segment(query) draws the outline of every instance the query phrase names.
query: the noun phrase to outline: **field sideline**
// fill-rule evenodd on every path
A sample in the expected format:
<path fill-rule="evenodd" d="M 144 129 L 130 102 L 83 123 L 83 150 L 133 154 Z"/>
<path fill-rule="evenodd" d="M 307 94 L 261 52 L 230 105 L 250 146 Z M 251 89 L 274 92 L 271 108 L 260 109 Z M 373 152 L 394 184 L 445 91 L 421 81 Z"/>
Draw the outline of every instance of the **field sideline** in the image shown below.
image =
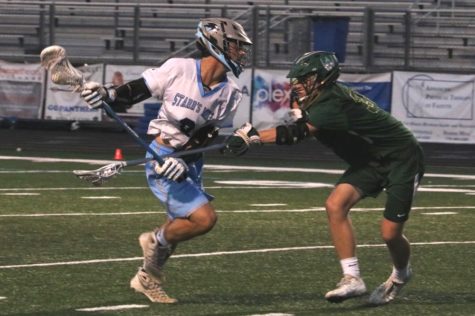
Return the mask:
<path fill-rule="evenodd" d="M 214 197 L 219 219 L 217 226 L 207 235 L 182 244 L 168 263 L 166 290 L 180 302 L 173 306 L 151 304 L 146 298 L 129 290 L 128 283 L 141 261 L 137 237 L 142 231 L 151 229 L 165 219 L 165 212 L 148 190 L 141 167 L 132 167 L 100 188 L 92 187 L 71 175 L 73 169 L 94 169 L 110 160 L 68 159 L 53 157 L 19 157 L 7 155 L 0 157 L 0 249 L 0 315 L 337 315 L 472 315 L 475 308 L 475 286 L 471 281 L 474 277 L 475 239 L 473 233 L 475 222 L 475 168 L 429 168 L 420 188 L 406 232 L 414 246 L 412 260 L 416 276 L 397 301 L 384 307 L 373 308 L 366 305 L 365 297 L 338 304 L 327 303 L 323 298 L 324 293 L 333 287 L 340 277 L 339 266 L 329 239 L 323 202 L 344 166 L 320 162 L 316 165 L 300 162 L 290 164 L 240 161 L 231 165 L 228 160 L 215 159 L 205 168 L 205 187 Z M 358 251 L 363 276 L 370 291 L 386 278 L 390 270 L 387 252 L 379 237 L 378 226 L 384 201 L 383 194 L 376 199 L 366 199 L 351 212 L 359 243 Z"/>

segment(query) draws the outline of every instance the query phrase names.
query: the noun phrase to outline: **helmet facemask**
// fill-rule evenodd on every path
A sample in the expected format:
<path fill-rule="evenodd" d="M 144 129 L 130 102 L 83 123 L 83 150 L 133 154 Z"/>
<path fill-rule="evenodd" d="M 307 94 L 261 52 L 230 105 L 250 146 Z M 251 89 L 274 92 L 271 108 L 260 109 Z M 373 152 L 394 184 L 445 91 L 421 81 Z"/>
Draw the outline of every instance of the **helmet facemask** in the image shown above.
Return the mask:
<path fill-rule="evenodd" d="M 251 53 L 252 47 L 250 44 L 243 42 L 237 40 L 229 39 L 224 42 L 224 56 L 228 63 L 231 67 L 231 69 L 236 77 L 241 73 L 243 68 L 248 65 L 249 59 Z M 238 75 L 235 75 L 237 71 Z"/>
<path fill-rule="evenodd" d="M 229 19 L 221 18 L 211 18 L 207 19 L 202 19 L 199 24 L 196 35 L 198 42 L 213 56 L 217 59 L 230 71 L 237 77 L 239 76 L 247 62 L 250 54 L 250 49 L 252 45 L 251 41 L 240 24 Z"/>
<path fill-rule="evenodd" d="M 292 89 L 299 95 L 298 102 L 300 107 L 305 108 L 309 107 L 313 101 L 317 97 L 324 87 L 331 85 L 335 83 L 340 73 L 340 69 L 338 60 L 333 52 L 316 51 L 314 52 L 308 52 L 298 57 L 294 62 L 287 76 L 291 81 Z"/>
<path fill-rule="evenodd" d="M 310 73 L 303 76 L 295 78 L 290 78 L 291 88 L 293 92 L 297 95 L 297 102 L 300 107 L 305 109 L 310 102 L 313 101 L 318 94 L 321 86 L 322 86 L 322 82 L 318 80 L 316 73 Z"/>

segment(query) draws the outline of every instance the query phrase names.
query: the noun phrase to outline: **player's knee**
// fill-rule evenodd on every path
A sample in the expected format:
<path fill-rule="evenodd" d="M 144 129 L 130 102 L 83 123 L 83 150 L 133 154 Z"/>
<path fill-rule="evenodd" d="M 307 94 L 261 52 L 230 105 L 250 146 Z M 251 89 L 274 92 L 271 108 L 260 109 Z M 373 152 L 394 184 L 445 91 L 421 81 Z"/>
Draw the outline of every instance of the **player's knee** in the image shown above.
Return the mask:
<path fill-rule="evenodd" d="M 346 218 L 347 213 L 342 206 L 342 205 L 333 199 L 327 199 L 325 203 L 325 207 L 329 220 L 334 221 L 340 221 Z"/>
<path fill-rule="evenodd" d="M 214 227 L 217 221 L 217 215 L 214 209 L 210 208 L 205 211 L 202 211 L 193 215 L 190 219 L 194 222 L 196 230 L 201 234 L 207 233 L 209 231 Z"/>
<path fill-rule="evenodd" d="M 404 223 L 398 223 L 385 219 L 384 219 L 381 224 L 381 235 L 382 239 L 387 243 L 385 244 L 404 242 L 405 238 L 403 234 Z"/>
<path fill-rule="evenodd" d="M 384 228 L 381 232 L 381 237 L 386 244 L 396 244 L 403 241 L 405 239 L 404 238 L 401 232 L 396 230 L 384 230 Z"/>
<path fill-rule="evenodd" d="M 209 213 L 205 220 L 204 226 L 204 230 L 205 228 L 207 232 L 208 231 L 211 230 L 215 225 L 217 221 L 217 215 L 215 211 Z"/>

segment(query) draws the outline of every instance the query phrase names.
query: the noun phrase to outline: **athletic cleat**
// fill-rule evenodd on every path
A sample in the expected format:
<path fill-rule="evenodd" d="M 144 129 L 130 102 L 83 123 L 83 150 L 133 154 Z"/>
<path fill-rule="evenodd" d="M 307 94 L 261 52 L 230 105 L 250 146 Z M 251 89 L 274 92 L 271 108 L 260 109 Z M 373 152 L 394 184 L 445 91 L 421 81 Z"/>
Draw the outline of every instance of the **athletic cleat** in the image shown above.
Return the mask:
<path fill-rule="evenodd" d="M 137 274 L 131 279 L 130 283 L 130 287 L 134 289 L 135 291 L 143 294 L 148 297 L 151 302 L 157 303 L 172 304 L 177 302 L 177 300 L 168 296 L 161 286 L 160 280 L 154 278 L 147 273 L 143 268 L 139 268 Z"/>
<path fill-rule="evenodd" d="M 347 299 L 361 296 L 366 293 L 366 287 L 364 282 L 361 278 L 348 275 L 344 275 L 344 276 L 337 285 L 337 288 L 333 290 L 326 293 L 325 299 L 333 303 L 339 303 Z"/>
<path fill-rule="evenodd" d="M 372 293 L 369 298 L 368 302 L 372 305 L 381 305 L 386 304 L 394 300 L 400 292 L 403 287 L 409 282 L 412 276 L 412 271 L 409 266 L 407 277 L 403 280 L 398 279 L 392 275 L 383 283 L 376 288 Z"/>
<path fill-rule="evenodd" d="M 156 237 L 155 232 L 145 232 L 140 235 L 139 240 L 140 245 L 143 251 L 144 261 L 143 267 L 147 273 L 157 278 L 163 277 L 161 271 L 163 266 L 168 258 L 173 252 L 176 246 L 168 246 L 164 247 L 159 244 Z"/>

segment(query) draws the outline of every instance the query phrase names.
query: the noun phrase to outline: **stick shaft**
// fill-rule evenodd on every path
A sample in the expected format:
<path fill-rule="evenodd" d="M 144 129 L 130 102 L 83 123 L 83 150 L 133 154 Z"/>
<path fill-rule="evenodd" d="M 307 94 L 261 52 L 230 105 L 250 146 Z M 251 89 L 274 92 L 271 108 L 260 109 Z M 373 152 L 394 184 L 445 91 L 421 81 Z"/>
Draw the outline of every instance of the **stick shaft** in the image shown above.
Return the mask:
<path fill-rule="evenodd" d="M 153 156 L 153 157 L 160 165 L 164 163 L 163 158 L 148 145 L 123 119 L 114 112 L 110 106 L 110 105 L 103 101 L 102 107 L 103 107 L 107 114 L 108 114 L 120 124 L 136 141 L 139 144 L 148 152 Z"/>
<path fill-rule="evenodd" d="M 215 144 L 209 146 L 195 149 L 176 152 L 175 152 L 161 156 L 160 156 L 162 159 L 168 157 L 180 157 L 188 155 L 203 153 L 208 151 L 212 151 L 221 149 L 226 146 L 224 145 L 226 144 Z M 124 167 L 129 166 L 133 166 L 142 164 L 153 160 L 156 158 L 140 158 L 142 159 L 137 159 L 133 160 L 125 161 Z"/>

